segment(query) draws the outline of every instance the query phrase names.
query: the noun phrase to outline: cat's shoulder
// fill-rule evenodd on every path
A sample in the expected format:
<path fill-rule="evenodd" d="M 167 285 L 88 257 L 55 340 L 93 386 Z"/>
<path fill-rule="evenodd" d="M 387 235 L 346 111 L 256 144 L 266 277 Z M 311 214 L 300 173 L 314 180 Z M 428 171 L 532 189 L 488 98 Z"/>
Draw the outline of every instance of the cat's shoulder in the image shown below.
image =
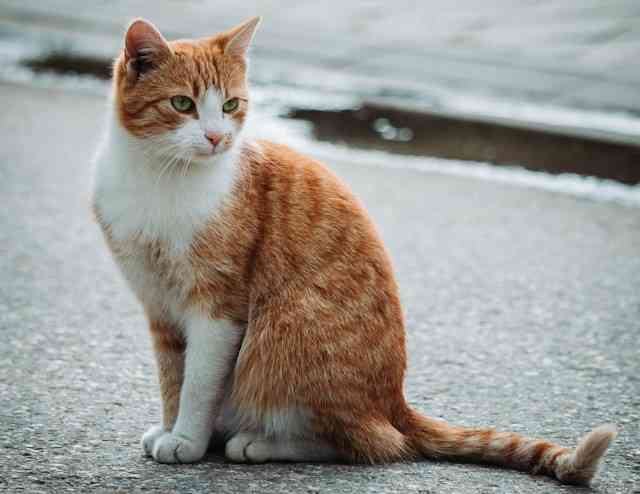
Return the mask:
<path fill-rule="evenodd" d="M 285 144 L 260 139 L 253 142 L 251 146 L 246 146 L 244 154 L 246 159 L 255 167 L 260 171 L 270 173 L 276 175 L 298 175 L 303 174 L 309 176 L 313 176 L 331 181 L 340 181 L 330 169 L 328 166 L 312 157 Z"/>

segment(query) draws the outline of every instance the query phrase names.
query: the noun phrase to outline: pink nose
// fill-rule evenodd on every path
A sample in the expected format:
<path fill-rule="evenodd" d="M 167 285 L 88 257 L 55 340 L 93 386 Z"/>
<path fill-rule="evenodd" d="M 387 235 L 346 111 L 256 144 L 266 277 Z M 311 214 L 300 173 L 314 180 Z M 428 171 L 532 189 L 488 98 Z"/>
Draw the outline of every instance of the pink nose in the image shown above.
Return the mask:
<path fill-rule="evenodd" d="M 212 143 L 214 147 L 218 145 L 223 139 L 223 134 L 212 132 L 205 132 L 205 137 Z"/>

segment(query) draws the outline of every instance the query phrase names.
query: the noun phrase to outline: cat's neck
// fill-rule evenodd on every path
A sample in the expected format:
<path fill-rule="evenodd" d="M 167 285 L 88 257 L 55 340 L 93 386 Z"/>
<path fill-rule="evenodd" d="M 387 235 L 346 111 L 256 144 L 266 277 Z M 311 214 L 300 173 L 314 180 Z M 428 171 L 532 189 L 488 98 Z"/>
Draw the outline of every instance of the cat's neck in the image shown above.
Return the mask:
<path fill-rule="evenodd" d="M 196 163 L 173 162 L 168 165 L 150 149 L 153 144 L 129 134 L 120 124 L 114 114 L 96 159 L 95 205 L 116 240 L 132 238 L 163 241 L 177 251 L 184 251 L 191 244 L 194 234 L 212 218 L 231 194 L 234 184 L 240 174 L 241 142 L 222 155 Z"/>

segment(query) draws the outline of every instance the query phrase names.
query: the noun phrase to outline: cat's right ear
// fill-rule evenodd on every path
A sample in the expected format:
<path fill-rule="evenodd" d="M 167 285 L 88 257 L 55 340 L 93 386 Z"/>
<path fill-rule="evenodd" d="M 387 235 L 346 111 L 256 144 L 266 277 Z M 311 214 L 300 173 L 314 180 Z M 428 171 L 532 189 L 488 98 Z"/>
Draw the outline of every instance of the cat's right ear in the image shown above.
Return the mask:
<path fill-rule="evenodd" d="M 140 75 L 147 72 L 163 62 L 167 57 L 171 56 L 171 50 L 166 40 L 153 24 L 143 19 L 137 19 L 132 21 L 127 30 L 125 37 L 125 41 L 124 56 L 127 75 L 127 79 L 134 83 Z"/>

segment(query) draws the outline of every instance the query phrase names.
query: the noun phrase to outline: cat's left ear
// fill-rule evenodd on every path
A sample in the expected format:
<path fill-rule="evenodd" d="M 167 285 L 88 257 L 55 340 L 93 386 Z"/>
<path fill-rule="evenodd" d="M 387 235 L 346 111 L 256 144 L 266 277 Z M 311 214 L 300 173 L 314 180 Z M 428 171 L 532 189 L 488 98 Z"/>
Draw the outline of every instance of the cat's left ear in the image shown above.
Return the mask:
<path fill-rule="evenodd" d="M 143 19 L 135 19 L 128 27 L 125 37 L 125 62 L 128 79 L 134 81 L 142 74 L 154 68 L 171 56 L 172 52 L 166 40 L 153 24 Z"/>
<path fill-rule="evenodd" d="M 225 36 L 226 40 L 224 47 L 224 53 L 233 56 L 245 57 L 256 30 L 261 20 L 261 17 L 254 17 L 228 31 Z"/>

